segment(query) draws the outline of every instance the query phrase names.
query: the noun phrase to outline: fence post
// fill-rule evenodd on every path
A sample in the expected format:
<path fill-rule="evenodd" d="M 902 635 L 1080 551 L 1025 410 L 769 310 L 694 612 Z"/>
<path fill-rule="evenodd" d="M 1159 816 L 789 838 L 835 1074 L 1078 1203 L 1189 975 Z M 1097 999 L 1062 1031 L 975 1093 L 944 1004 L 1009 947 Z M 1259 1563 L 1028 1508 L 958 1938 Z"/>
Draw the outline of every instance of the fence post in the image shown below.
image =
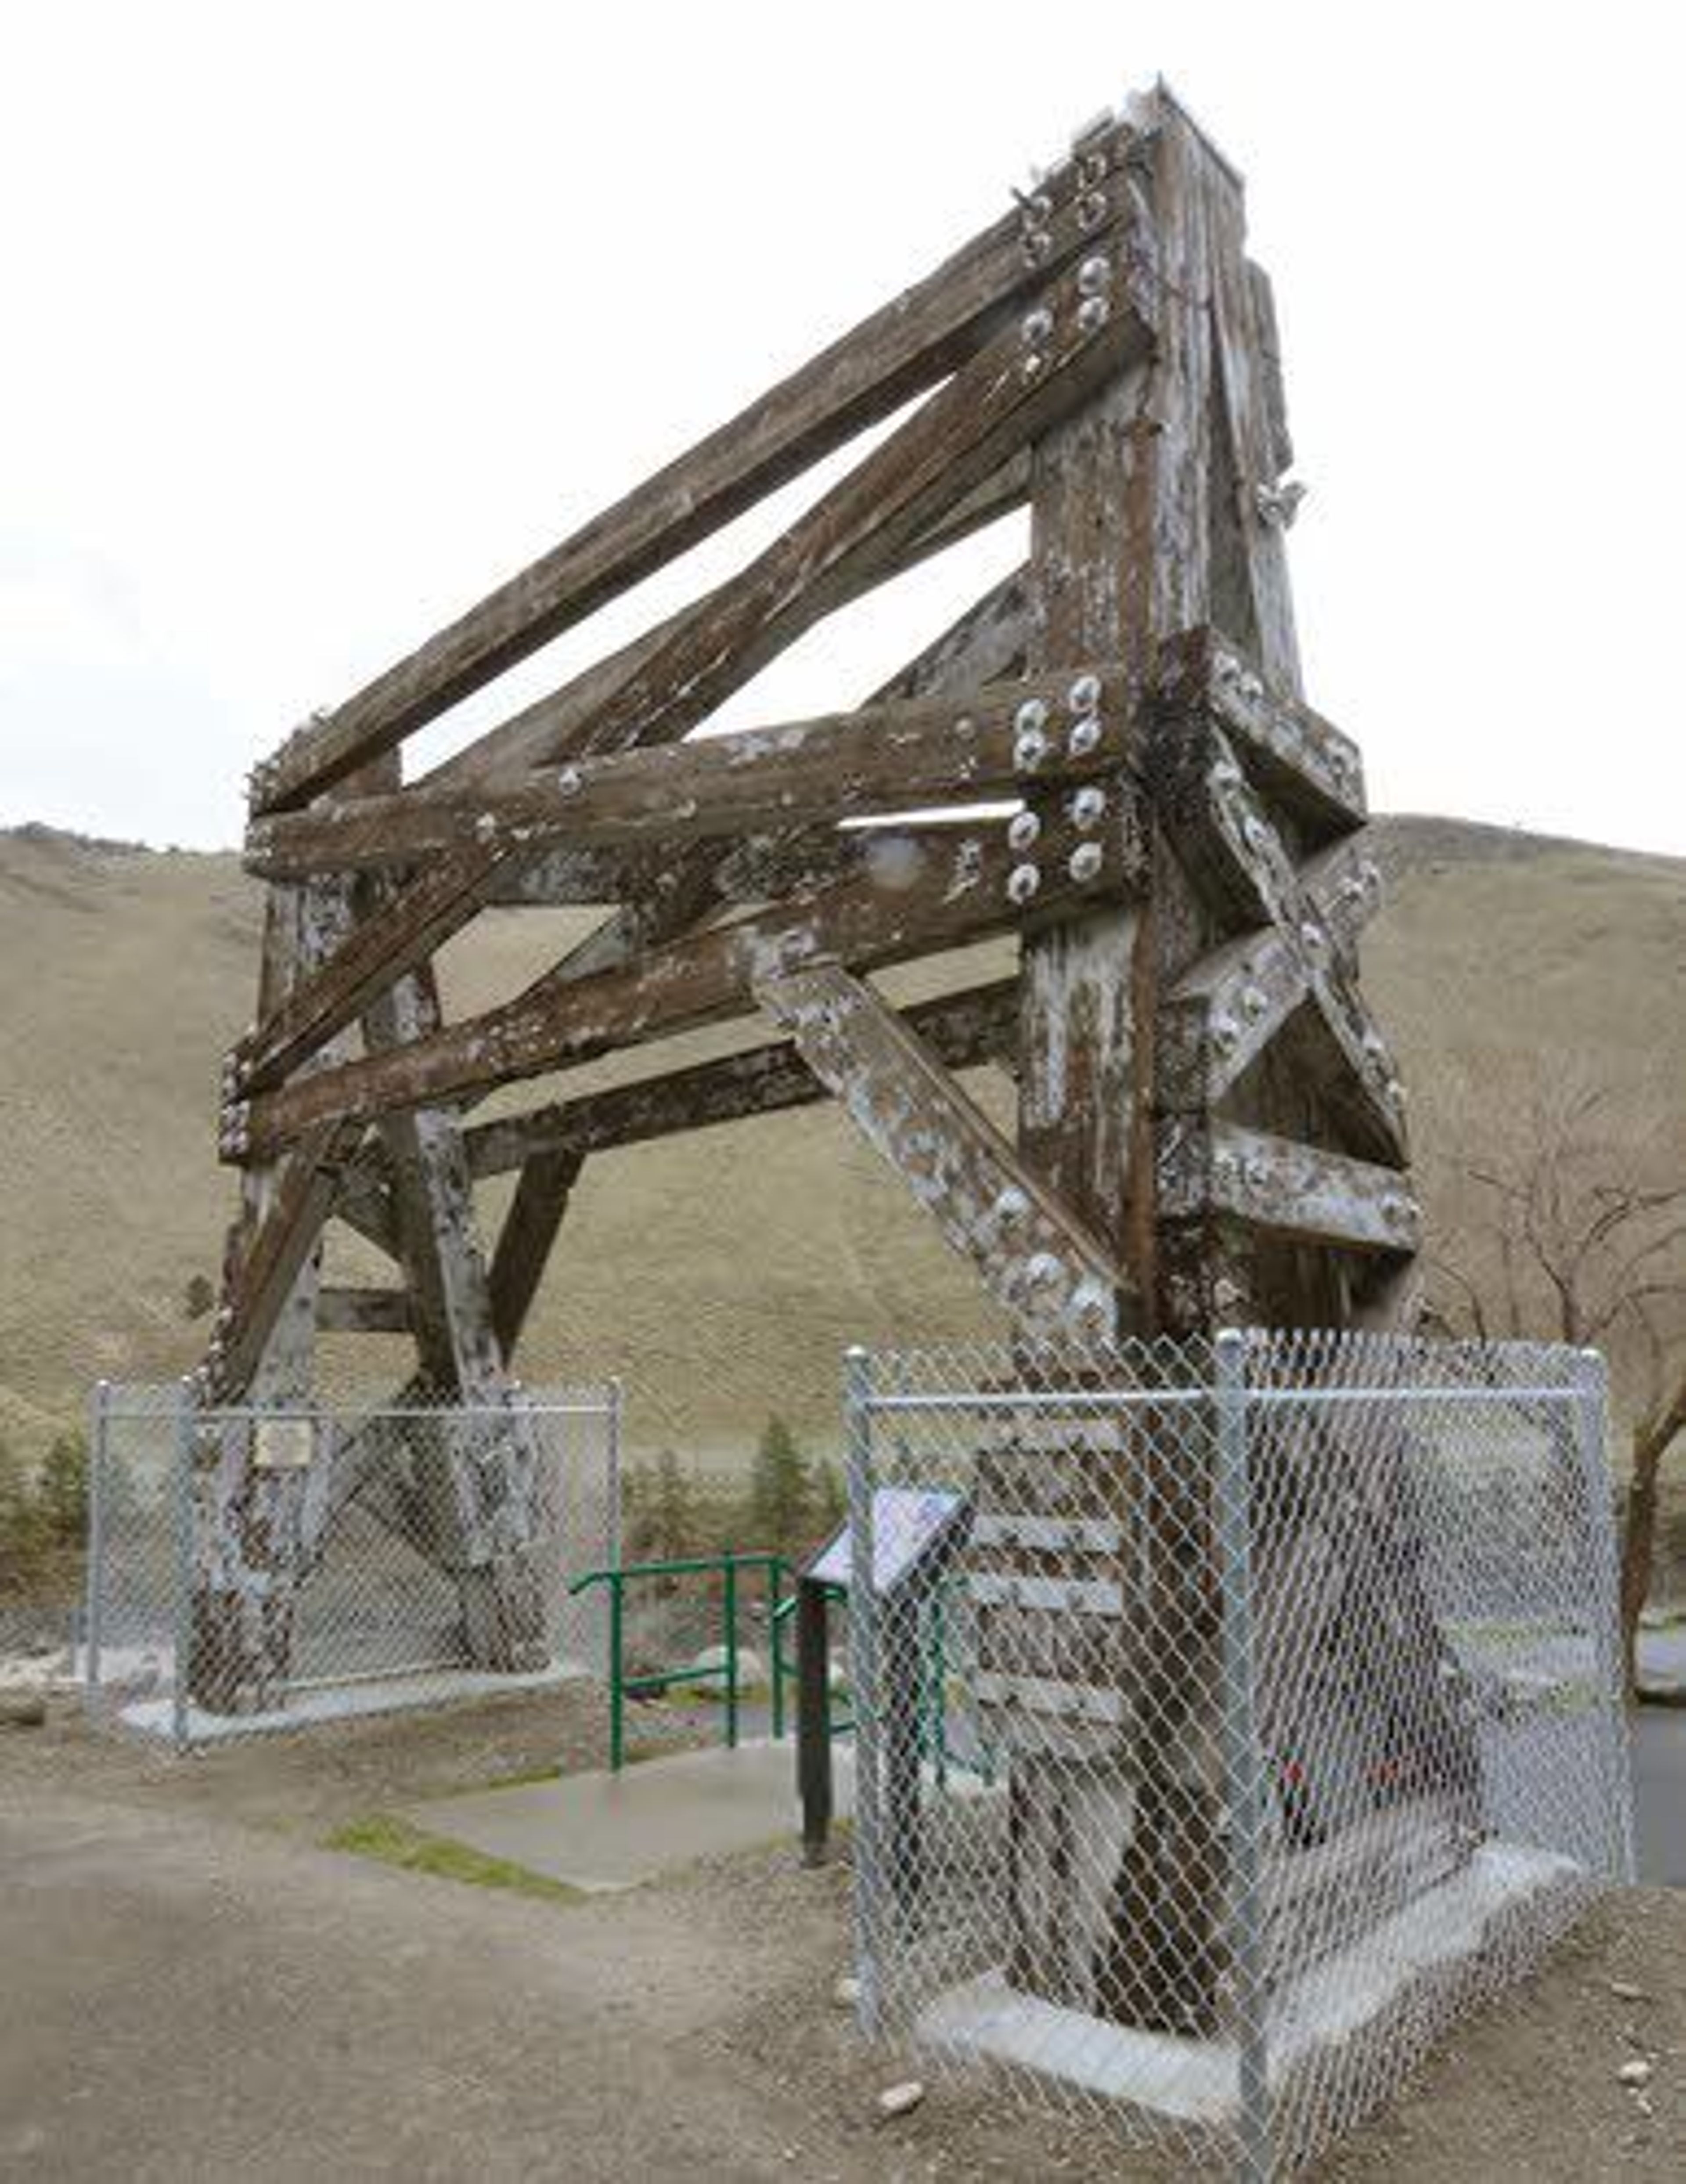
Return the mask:
<path fill-rule="evenodd" d="M 608 1500 L 607 1519 L 605 1529 L 605 1561 L 609 1567 L 619 1569 L 622 1558 L 621 1467 L 624 1391 L 622 1381 L 617 1377 L 609 1379 L 606 1390 L 606 1451 L 605 1489 Z"/>
<path fill-rule="evenodd" d="M 111 1383 L 103 1379 L 95 1384 L 91 1407 L 90 1438 L 87 1463 L 87 1502 L 83 1644 L 84 1702 L 92 1703 L 99 1686 L 104 1609 L 105 1484 Z"/>
<path fill-rule="evenodd" d="M 1619 1619 L 1619 1558 L 1605 1440 L 1608 1369 L 1600 1351 L 1587 1347 L 1577 1353 L 1573 1398 L 1577 1444 L 1581 1461 L 1594 1568 L 1597 1575 L 1594 1639 L 1605 1719 L 1605 1825 L 1615 1880 L 1630 1886 L 1637 1877 L 1626 1684 Z"/>
<path fill-rule="evenodd" d="M 625 1737 L 624 1645 L 623 1579 L 617 1565 L 609 1575 L 609 1613 L 610 1772 L 617 1774 L 623 1765 Z"/>
<path fill-rule="evenodd" d="M 723 1591 L 726 1684 L 726 1745 L 729 1751 L 736 1751 L 738 1742 L 738 1715 L 739 1712 L 737 1578 L 737 1565 L 735 1555 L 728 1554 L 725 1563 Z"/>
<path fill-rule="evenodd" d="M 1261 1762 L 1255 1707 L 1246 1360 L 1247 1338 L 1240 1330 L 1220 1330 L 1215 1340 L 1216 1438 L 1214 1484 L 1222 1621 L 1221 1741 L 1230 1830 L 1227 1915 L 1234 1998 L 1238 2100 L 1237 2176 L 1246 2184 L 1269 2184 L 1273 2164 L 1260 1859 L 1265 1816 Z"/>
<path fill-rule="evenodd" d="M 193 1540 L 192 1475 L 195 1404 L 194 1382 L 188 1377 L 178 1381 L 171 1498 L 175 1575 L 174 1658 L 172 1680 L 172 1742 L 176 1752 L 185 1752 L 190 1745 L 189 1691 L 193 1606 Z"/>
<path fill-rule="evenodd" d="M 843 1381 L 845 1474 L 849 1530 L 849 1584 L 850 1684 L 854 1718 L 854 1924 L 859 1989 L 858 2020 L 863 2031 L 875 2034 L 882 2026 L 876 1863 L 882 1854 L 878 1816 L 876 1703 L 878 1699 L 876 1659 L 878 1604 L 876 1589 L 870 1356 L 864 1348 L 854 1345 L 845 1352 Z"/>
<path fill-rule="evenodd" d="M 767 1665 L 771 1687 L 771 1731 L 773 1741 L 781 1741 L 784 1734 L 784 1692 L 780 1663 L 780 1627 L 777 1616 L 786 1572 L 782 1557 L 774 1555 L 766 1565 L 768 1658 Z"/>

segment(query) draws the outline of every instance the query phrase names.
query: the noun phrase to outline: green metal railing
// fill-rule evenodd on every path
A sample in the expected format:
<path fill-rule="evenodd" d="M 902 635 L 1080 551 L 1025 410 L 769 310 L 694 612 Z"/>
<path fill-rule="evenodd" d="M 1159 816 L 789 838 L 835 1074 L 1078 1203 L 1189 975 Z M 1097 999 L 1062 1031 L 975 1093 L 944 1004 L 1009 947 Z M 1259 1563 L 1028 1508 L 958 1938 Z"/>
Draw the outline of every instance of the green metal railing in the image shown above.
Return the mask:
<path fill-rule="evenodd" d="M 765 1571 L 768 1610 L 768 1656 L 771 1735 L 778 1741 L 785 1733 L 787 1684 L 797 1673 L 783 1651 L 784 1627 L 796 1610 L 796 1593 L 783 1591 L 789 1567 L 783 1557 L 773 1552 L 727 1553 L 651 1562 L 589 1570 L 569 1585 L 570 1596 L 600 1585 L 609 1589 L 610 1770 L 619 1772 L 625 1763 L 626 1701 L 682 1686 L 722 1681 L 725 1686 L 725 1742 L 730 1750 L 738 1744 L 740 1708 L 738 1620 L 740 1572 Z M 719 1576 L 721 1580 L 721 1629 L 725 1658 L 717 1667 L 699 1668 L 692 1663 L 628 1677 L 625 1666 L 625 1588 L 632 1583 L 687 1576 Z M 947 1631 L 949 1581 L 939 1586 L 932 1598 L 921 1707 L 921 1747 L 934 1765 L 940 1787 L 953 1763 L 993 1780 L 993 1756 L 985 1751 L 969 1761 L 957 1761 L 947 1738 Z M 831 1736 L 849 1735 L 855 1726 L 852 1704 L 830 1718 Z M 847 1598 L 844 1588 L 827 1585 L 826 1596 L 835 1602 Z"/>
<path fill-rule="evenodd" d="M 769 1615 L 769 1671 L 772 1736 L 783 1736 L 785 1667 L 780 1656 L 776 1622 L 787 1564 L 777 1553 L 733 1553 L 631 1564 L 587 1571 L 568 1586 L 572 1596 L 598 1585 L 609 1590 L 609 1648 L 610 1768 L 619 1772 L 625 1762 L 626 1699 L 715 1680 L 725 1682 L 725 1740 L 728 1749 L 737 1746 L 740 1705 L 737 1630 L 740 1572 L 761 1571 L 765 1574 Z M 719 1576 L 722 1580 L 721 1615 L 724 1660 L 716 1666 L 702 1669 L 689 1665 L 627 1677 L 625 1669 L 625 1592 L 629 1583 L 704 1575 Z"/>

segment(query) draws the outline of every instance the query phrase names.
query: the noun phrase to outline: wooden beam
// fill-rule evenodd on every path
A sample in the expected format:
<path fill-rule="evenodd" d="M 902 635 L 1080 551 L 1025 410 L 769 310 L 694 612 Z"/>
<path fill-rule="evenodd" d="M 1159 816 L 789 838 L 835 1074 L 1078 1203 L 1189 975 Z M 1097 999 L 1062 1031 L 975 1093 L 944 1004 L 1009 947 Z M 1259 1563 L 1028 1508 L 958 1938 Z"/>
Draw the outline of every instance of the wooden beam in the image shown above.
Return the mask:
<path fill-rule="evenodd" d="M 570 1150 L 548 1149 L 534 1153 L 526 1159 L 492 1256 L 489 1281 L 493 1328 L 506 1362 L 512 1357 L 537 1292 L 575 1184 L 584 1163 L 584 1155 Z"/>
<path fill-rule="evenodd" d="M 826 1093 L 792 1042 L 780 1041 L 479 1125 L 465 1134 L 470 1173 L 478 1178 L 516 1169 L 546 1150 L 584 1156 L 818 1102 Z M 947 1069 L 965 1070 L 1002 1057 L 1010 1050 L 1016 1015 L 1016 983 L 1006 979 L 915 1005 L 904 1013 L 910 1027 Z"/>
<path fill-rule="evenodd" d="M 1085 839 L 1071 831 L 1044 834 L 1033 859 L 1021 856 L 1000 822 L 988 830 L 954 827 L 942 855 L 906 854 L 909 838 L 896 833 L 867 844 L 865 871 L 855 877 L 721 928 L 686 936 L 625 967 L 551 986 L 398 1049 L 302 1078 L 239 1111 L 248 1145 L 258 1156 L 295 1139 L 313 1123 L 331 1115 L 366 1119 L 411 1106 L 434 1105 L 671 1032 L 746 1011 L 754 981 L 827 956 L 868 968 L 907 959 L 1044 915 L 1073 899 L 1128 892 L 1139 877 L 1118 851 L 1072 871 L 1071 858 Z M 1032 883 L 1012 878 L 1028 870 Z"/>
<path fill-rule="evenodd" d="M 731 582 L 716 592 L 616 688 L 591 749 L 611 749 L 680 738 L 827 610 L 867 568 L 892 557 L 1149 337 L 1139 304 L 1140 268 L 1097 252 L 1093 261 L 1109 267 L 1106 292 L 1082 292 L 1077 274 L 1049 281 L 1030 319 L 1034 342 L 1015 327 L 995 340 Z M 252 1087 L 276 1082 L 364 1008 L 385 985 L 429 956 L 485 902 L 500 863 L 526 854 L 491 845 L 439 858 L 381 913 L 361 925 L 344 950 L 290 998 L 241 1053 Z"/>
<path fill-rule="evenodd" d="M 1023 668 L 1027 619 L 1027 572 L 1021 568 L 993 587 L 867 700 L 870 705 L 949 697 L 986 685 Z M 701 921 L 721 901 L 765 899 L 823 881 L 827 866 L 815 860 L 813 833 L 782 832 L 742 844 L 722 858 L 712 848 L 696 845 L 662 868 L 656 928 L 671 936 Z M 632 905 L 570 952 L 556 970 L 559 978 L 587 976 L 627 961 L 651 928 L 650 905 Z M 840 874 L 859 836 L 832 834 L 825 838 L 826 857 Z"/>
<path fill-rule="evenodd" d="M 271 809 L 303 801 L 410 733 L 737 515 L 759 499 L 937 382 L 972 354 L 1021 293 L 1033 291 L 1091 243 L 1092 230 L 1075 164 L 1068 162 L 1045 184 L 1046 211 L 1028 235 L 1015 215 L 998 221 L 915 287 L 871 316 L 730 421 L 377 678 L 326 719 L 313 721 L 285 744 L 260 775 L 255 808 Z M 1121 157 L 1128 131 L 1114 131 Z"/>
<path fill-rule="evenodd" d="M 832 961 L 757 980 L 757 994 L 870 1143 L 894 1168 L 954 1248 L 972 1262 L 989 1293 L 1023 1325 L 1047 1333 L 1090 1334 L 1108 1331 L 1121 1271 L 1040 1183 L 919 1038 L 872 988 Z"/>
<path fill-rule="evenodd" d="M 405 1290 L 326 1286 L 320 1288 L 317 1298 L 317 1327 L 321 1332 L 408 1334 L 413 1329 L 409 1293 Z"/>
<path fill-rule="evenodd" d="M 616 692 L 693 617 L 714 612 L 727 593 L 724 582 L 482 735 L 422 776 L 417 786 L 436 788 L 520 784 L 537 767 L 574 752 Z M 897 577 L 1024 497 L 1025 457 L 1021 450 L 991 479 L 955 505 L 898 553 L 857 571 L 849 585 L 834 587 L 828 603 L 832 612 Z M 883 696 L 925 694 L 910 690 L 884 692 Z M 991 675 L 981 671 L 968 680 L 987 681 Z"/>
<path fill-rule="evenodd" d="M 1205 1124 L 1188 1119 L 1173 1121 L 1167 1130 L 1160 1161 L 1160 1199 L 1167 1220 L 1226 1217 L 1286 1240 L 1354 1251 L 1411 1253 L 1420 1241 L 1420 1209 L 1408 1179 L 1396 1171 L 1230 1123 Z"/>
<path fill-rule="evenodd" d="M 207 1359 L 207 1399 L 213 1403 L 229 1401 L 248 1389 L 298 1276 L 312 1258 L 332 1201 L 338 1168 L 351 1156 L 362 1133 L 359 1126 L 331 1121 L 316 1123 L 301 1135 L 289 1160 L 280 1169 L 267 1206 L 251 1228 L 226 1286 L 225 1298 Z"/>
<path fill-rule="evenodd" d="M 1316 1018 L 1324 1042 L 1322 1056 L 1302 1038 L 1294 1074 L 1316 1089 L 1331 1119 L 1344 1128 L 1345 1150 L 1392 1165 L 1403 1165 L 1406 1150 L 1403 1095 L 1397 1067 L 1337 947 L 1327 946 L 1314 956 L 1294 932 L 1272 928 L 1245 933 L 1209 954 L 1180 980 L 1161 1008 L 1159 1030 L 1160 1102 L 1168 1112 L 1192 1112 L 1216 1105 L 1289 1025 Z M 1344 939 L 1377 900 L 1377 891 L 1342 874 L 1323 889 L 1305 889 L 1310 915 L 1322 928 Z"/>
<path fill-rule="evenodd" d="M 428 856 L 477 845 L 614 847 L 651 842 L 682 848 L 694 838 L 1015 794 L 1040 783 L 1078 781 L 1141 760 L 1145 752 L 1121 671 L 1099 666 L 939 699 L 906 700 L 572 763 L 514 788 L 436 791 L 417 788 L 254 822 L 247 838 L 247 869 L 268 877 L 414 864 Z M 1073 690 L 1082 696 L 1082 714 L 1096 723 L 1080 749 L 1071 740 Z"/>
<path fill-rule="evenodd" d="M 1361 758 L 1355 744 L 1299 699 L 1271 688 L 1236 646 L 1209 627 L 1182 632 L 1159 648 L 1155 706 L 1166 713 L 1204 716 L 1228 738 L 1235 753 L 1263 791 L 1296 818 L 1316 839 L 1347 833 L 1363 825 L 1366 816 Z"/>

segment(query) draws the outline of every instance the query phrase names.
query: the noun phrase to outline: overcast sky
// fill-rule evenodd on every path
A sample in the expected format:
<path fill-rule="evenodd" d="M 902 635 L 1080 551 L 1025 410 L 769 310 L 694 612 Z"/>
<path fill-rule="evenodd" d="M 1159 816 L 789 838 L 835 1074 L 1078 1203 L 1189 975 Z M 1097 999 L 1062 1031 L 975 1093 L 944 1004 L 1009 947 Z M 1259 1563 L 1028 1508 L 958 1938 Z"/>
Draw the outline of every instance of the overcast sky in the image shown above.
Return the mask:
<path fill-rule="evenodd" d="M 1275 277 L 1305 503 L 1293 542 L 1310 698 L 1364 744 L 1375 805 L 1455 814 L 1686 853 L 1678 585 L 1686 493 L 1680 425 L 1684 241 L 1675 6 L 1376 6 L 1031 4 L 49 4 L 0 14 L 0 188 L 7 211 L 0 375 L 0 823 L 36 819 L 162 844 L 229 844 L 239 836 L 244 771 L 311 707 L 330 705 L 983 225 L 1078 123 L 1163 71 L 1249 176 L 1252 248 Z M 806 641 L 731 709 L 735 722 L 849 705 L 1018 554 L 991 538 Z M 789 500 L 566 639 L 425 739 L 432 756 L 742 555 L 791 505 Z"/>

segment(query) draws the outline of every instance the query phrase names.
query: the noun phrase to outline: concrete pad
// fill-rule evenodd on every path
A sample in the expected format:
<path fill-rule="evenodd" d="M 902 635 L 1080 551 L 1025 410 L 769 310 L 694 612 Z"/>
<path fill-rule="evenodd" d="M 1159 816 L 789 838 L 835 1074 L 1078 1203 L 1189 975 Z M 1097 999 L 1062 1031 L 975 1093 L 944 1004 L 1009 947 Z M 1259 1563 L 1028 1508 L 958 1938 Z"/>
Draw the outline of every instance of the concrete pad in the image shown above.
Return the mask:
<path fill-rule="evenodd" d="M 434 1801 L 409 1808 L 406 1816 L 414 1825 L 590 1892 L 626 1889 L 700 1858 L 756 1849 L 793 1836 L 799 1828 L 794 1740 L 757 1739 L 729 1751 L 723 1747 L 641 1762 L 615 1774 L 591 1773 Z M 834 1749 L 834 1805 L 840 1819 L 853 1812 L 853 1753 L 840 1746 Z"/>
<path fill-rule="evenodd" d="M 326 1723 L 437 1706 L 458 1700 L 553 1689 L 586 1677 L 591 1673 L 582 1663 L 562 1661 L 528 1673 L 501 1674 L 448 1667 L 292 1687 L 284 1707 L 233 1715 L 209 1713 L 191 1704 L 186 1713 L 186 1741 L 196 1745 L 258 1734 L 301 1729 Z M 175 1733 L 174 1700 L 168 1695 L 134 1700 L 118 1709 L 114 1718 L 125 1729 L 170 1741 Z"/>
<path fill-rule="evenodd" d="M 1427 1986 L 1453 1986 L 1459 1974 L 1472 1976 L 1499 1924 L 1543 1893 L 1585 1884 L 1587 1875 L 1573 1861 L 1527 1847 L 1489 1842 L 1455 1874 L 1310 1970 L 1272 2000 L 1267 2045 L 1269 2081 L 1278 2090 L 1317 2057 L 1381 2025 Z M 1010 2063 L 1179 2124 L 1233 2127 L 1238 2116 L 1239 2061 L 1234 2041 L 1206 2041 L 1121 2026 L 1015 1990 L 997 1970 L 942 1994 L 915 2020 L 915 2036 L 965 2056 Z"/>

